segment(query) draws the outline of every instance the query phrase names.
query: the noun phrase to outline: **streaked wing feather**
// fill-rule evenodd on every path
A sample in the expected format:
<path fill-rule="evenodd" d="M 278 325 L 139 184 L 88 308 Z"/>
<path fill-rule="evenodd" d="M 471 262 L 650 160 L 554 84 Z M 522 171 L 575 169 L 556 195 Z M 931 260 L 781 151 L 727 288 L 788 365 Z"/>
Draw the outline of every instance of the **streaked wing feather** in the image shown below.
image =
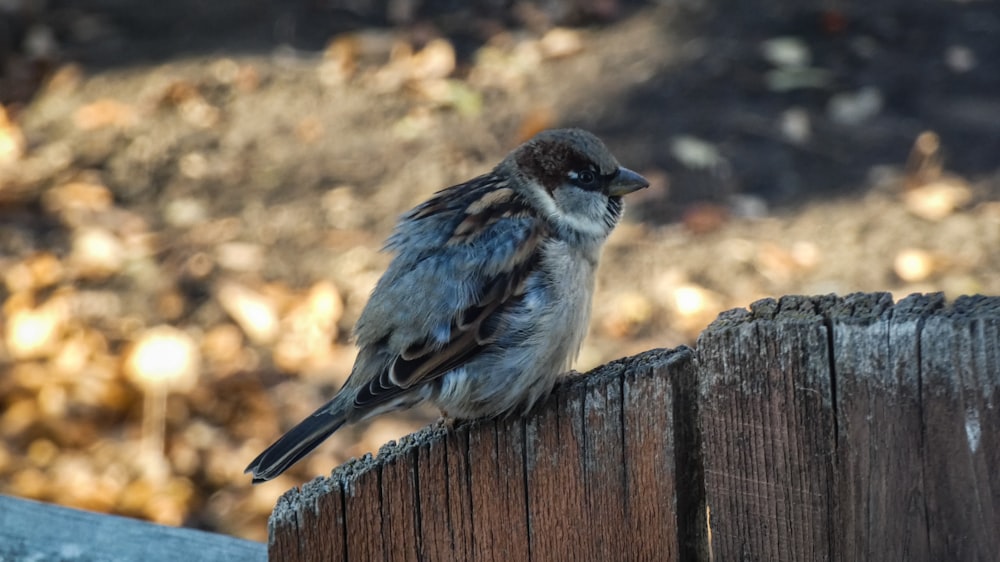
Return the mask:
<path fill-rule="evenodd" d="M 417 385 L 434 380 L 470 360 L 495 338 L 493 333 L 500 322 L 485 322 L 494 315 L 502 313 L 503 309 L 523 293 L 525 282 L 540 258 L 540 243 L 543 238 L 543 221 L 537 221 L 513 254 L 509 267 L 495 275 L 485 285 L 479 300 L 456 312 L 451 325 L 451 339 L 443 345 L 429 338 L 408 347 L 390 362 L 385 370 L 359 391 L 355 399 L 355 406 L 361 408 L 370 407 L 390 400 Z M 495 191 L 488 191 L 466 208 L 477 212 L 467 214 L 460 220 L 449 243 L 468 243 L 481 231 L 496 221 L 496 210 L 501 207 L 504 218 L 527 215 L 530 211 L 513 198 L 509 191 L 498 196 Z M 489 197 L 489 205 L 477 205 L 478 201 Z"/>

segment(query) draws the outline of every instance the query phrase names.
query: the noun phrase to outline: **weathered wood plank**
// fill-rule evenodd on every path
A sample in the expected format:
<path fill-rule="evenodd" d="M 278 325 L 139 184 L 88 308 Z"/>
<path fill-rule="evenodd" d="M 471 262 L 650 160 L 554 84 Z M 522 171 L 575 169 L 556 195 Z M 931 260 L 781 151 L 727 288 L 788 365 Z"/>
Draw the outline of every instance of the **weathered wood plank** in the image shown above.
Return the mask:
<path fill-rule="evenodd" d="M 672 351 L 659 350 L 609 364 L 591 375 L 571 379 L 558 386 L 552 397 L 530 417 L 458 423 L 454 428 L 431 427 L 383 448 L 377 458 L 367 457 L 336 469 L 330 479 L 318 479 L 283 496 L 271 517 L 271 559 L 276 560 L 569 560 L 614 559 L 678 561 L 673 412 L 671 374 L 691 363 L 688 349 Z M 343 519 L 335 507 L 342 505 Z"/>
<path fill-rule="evenodd" d="M 626 445 L 622 390 L 622 380 L 614 384 L 587 384 L 584 396 L 582 425 L 583 441 L 583 486 L 582 491 L 590 520 L 585 528 L 591 548 L 589 556 L 604 560 L 612 560 L 622 554 L 619 543 L 629 532 L 625 511 L 630 492 L 630 483 L 627 477 L 628 460 L 625 455 Z"/>
<path fill-rule="evenodd" d="M 833 458 L 835 446 L 835 420 L 832 407 L 833 391 L 828 371 L 830 360 L 822 310 L 832 304 L 832 300 L 786 297 L 778 301 L 766 300 L 753 304 L 750 311 L 738 311 L 722 317 L 698 338 L 697 361 L 701 381 L 699 410 L 712 555 L 718 560 L 809 561 L 830 559 L 833 504 L 829 487 L 833 481 Z"/>
<path fill-rule="evenodd" d="M 397 542 L 391 530 L 384 529 L 383 511 L 387 508 L 382 501 L 372 501 L 373 498 L 382 498 L 380 493 L 382 472 L 374 469 L 361 472 L 357 472 L 343 481 L 342 488 L 345 492 L 344 497 L 344 519 L 346 526 L 346 559 L 351 560 L 384 560 L 388 557 L 389 549 Z M 351 539 L 357 536 L 366 537 L 370 540 L 358 541 Z"/>
<path fill-rule="evenodd" d="M 383 511 L 382 516 L 385 522 L 384 529 L 391 534 L 386 538 L 387 546 L 392 550 L 391 559 L 396 560 L 414 562 L 420 560 L 418 545 L 419 535 L 418 518 L 413 515 L 418 512 L 416 495 L 417 483 L 415 457 L 412 453 L 404 462 L 387 463 L 383 468 L 384 474 L 381 483 L 380 497 L 387 499 L 382 505 Z"/>
<path fill-rule="evenodd" d="M 700 518 L 700 506 L 686 504 L 684 500 L 692 490 L 682 488 L 681 483 L 701 481 L 700 464 L 679 464 L 682 459 L 676 451 L 695 449 L 694 434 L 679 434 L 676 424 L 683 423 L 675 417 L 679 381 L 690 382 L 694 380 L 694 368 L 690 361 L 671 369 L 670 377 L 646 376 L 640 371 L 626 371 L 623 376 L 624 458 L 626 483 L 624 496 L 626 529 L 624 536 L 629 537 L 628 548 L 619 559 L 641 561 L 680 560 L 695 560 L 690 555 L 695 549 L 686 550 L 679 543 L 683 527 Z M 633 521 L 643 521 L 643 526 L 637 530 Z"/>
<path fill-rule="evenodd" d="M 922 507 L 925 483 L 921 466 L 923 445 L 918 353 L 918 331 L 926 318 L 944 305 L 940 296 L 913 297 L 893 306 L 889 294 L 852 295 L 831 312 L 833 349 L 837 402 L 837 486 L 835 492 L 837 506 L 835 560 L 917 560 L 917 553 L 928 553 L 926 512 Z"/>
<path fill-rule="evenodd" d="M 425 560 L 437 560 L 448 561 L 457 559 L 455 540 L 449 510 L 449 495 L 451 491 L 447 471 L 447 444 L 442 431 L 432 435 L 427 435 L 427 444 L 422 444 L 417 451 L 418 457 L 417 465 L 419 477 L 417 491 L 419 510 L 421 516 L 419 544 L 420 552 Z M 350 537 L 351 540 L 364 540 L 364 537 Z"/>
<path fill-rule="evenodd" d="M 964 297 L 948 306 L 941 295 L 914 295 L 893 305 L 888 294 L 871 294 L 836 299 L 791 297 L 757 303 L 750 310 L 727 313 L 700 337 L 697 358 L 702 377 L 700 415 L 704 443 L 706 500 L 711 511 L 711 546 L 716 559 L 775 560 L 993 560 L 1000 548 L 1000 481 L 995 467 L 1000 466 L 1000 411 L 997 401 L 1000 373 L 1000 298 Z"/>
<path fill-rule="evenodd" d="M 122 517 L 94 513 L 0 495 L 0 560 L 20 560 L 96 562 L 171 561 L 266 560 L 267 550 L 263 544 L 192 529 L 168 527 Z"/>
<path fill-rule="evenodd" d="M 482 465 L 482 469 L 473 471 L 471 481 L 473 525 L 477 536 L 476 555 L 484 562 L 505 562 L 509 560 L 530 560 L 530 544 L 525 538 L 529 536 L 527 505 L 526 478 L 515 476 L 526 474 L 525 428 L 521 419 L 510 418 L 488 422 L 489 426 L 482 431 L 469 431 L 469 456 L 471 465 Z"/>
<path fill-rule="evenodd" d="M 924 440 L 922 468 L 927 482 L 925 506 L 930 546 L 926 560 L 993 561 L 1000 557 L 1000 386 L 1000 298 L 961 297 L 949 308 L 928 318 L 920 334 L 921 403 L 923 414 Z"/>
<path fill-rule="evenodd" d="M 555 407 L 545 408 L 537 415 L 526 420 L 527 440 L 535 445 L 527 450 L 528 507 L 530 552 L 534 560 L 580 560 L 589 546 L 585 540 L 588 529 L 588 511 L 584 494 L 582 417 L 584 403 L 578 385 L 575 392 L 557 394 Z M 572 482 L 576 485 L 564 487 L 557 495 L 546 492 L 560 486 L 564 482 Z"/>

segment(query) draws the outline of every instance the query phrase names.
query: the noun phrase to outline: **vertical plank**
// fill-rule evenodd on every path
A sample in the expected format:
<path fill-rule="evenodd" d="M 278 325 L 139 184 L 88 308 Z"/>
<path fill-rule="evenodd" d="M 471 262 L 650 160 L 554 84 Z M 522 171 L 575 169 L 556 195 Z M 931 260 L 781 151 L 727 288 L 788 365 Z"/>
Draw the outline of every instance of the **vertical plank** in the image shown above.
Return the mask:
<path fill-rule="evenodd" d="M 621 557 L 631 558 L 633 547 L 626 538 L 630 530 L 625 520 L 625 500 L 632 484 L 628 480 L 628 464 L 625 454 L 625 443 L 622 395 L 622 381 L 618 375 L 611 379 L 588 380 L 581 390 L 583 394 L 582 428 L 583 432 L 582 467 L 583 491 L 586 502 L 588 529 L 587 544 L 592 559 L 611 560 Z M 624 367 L 618 363 L 615 367 Z"/>
<path fill-rule="evenodd" d="M 469 438 L 473 527 L 475 531 L 475 552 L 471 559 L 486 562 L 505 562 L 509 560 L 530 560 L 527 504 L 525 477 L 524 420 L 512 417 L 486 422 L 480 431 L 470 431 Z"/>
<path fill-rule="evenodd" d="M 911 297 L 894 306 L 888 294 L 850 295 L 831 313 L 837 402 L 837 507 L 835 560 L 928 560 L 927 525 L 923 503 L 925 488 L 922 466 L 923 444 L 918 355 L 918 333 L 926 317 L 942 306 L 941 297 Z"/>
<path fill-rule="evenodd" d="M 303 560 L 300 547 L 304 541 L 304 522 L 300 514 L 301 506 L 291 498 L 299 499 L 295 489 L 291 495 L 287 493 L 280 498 L 269 518 L 268 558 L 272 560 L 280 560 L 290 562 L 299 562 Z M 335 495 L 331 494 L 331 498 L 335 497 L 339 500 L 339 494 Z"/>
<path fill-rule="evenodd" d="M 346 559 L 347 537 L 346 522 L 343 511 L 344 499 L 342 479 L 316 479 L 304 485 L 299 489 L 292 489 L 281 497 L 269 520 L 269 538 L 268 559 L 300 562 L 315 560 L 318 555 L 329 559 Z M 353 465 L 345 471 L 353 472 Z"/>
<path fill-rule="evenodd" d="M 371 454 L 361 461 L 373 469 L 355 472 L 343 481 L 344 506 L 343 510 L 346 532 L 346 545 L 345 552 L 347 560 L 383 560 L 387 558 L 387 549 L 392 539 L 384 528 L 382 511 L 383 507 L 381 492 L 381 469 L 371 461 Z"/>
<path fill-rule="evenodd" d="M 447 502 L 447 521 L 452 537 L 452 557 L 456 560 L 472 560 L 475 549 L 472 512 L 471 477 L 468 452 L 469 427 L 468 424 L 450 430 L 444 437 L 446 458 Z"/>
<path fill-rule="evenodd" d="M 675 458 L 673 404 L 677 397 L 673 394 L 670 376 L 677 376 L 676 370 L 668 373 L 666 366 L 653 366 L 649 375 L 641 368 L 627 369 L 623 376 L 622 385 L 623 442 L 626 486 L 623 496 L 625 524 L 631 528 L 622 534 L 628 548 L 622 559 L 641 561 L 681 560 L 678 529 L 680 516 L 690 516 L 689 512 L 680 515 L 674 506 L 679 507 Z M 688 361 L 682 368 L 694 370 Z"/>
<path fill-rule="evenodd" d="M 415 451 L 400 453 L 395 443 L 391 443 L 380 450 L 379 457 L 384 459 L 381 465 L 381 488 L 379 497 L 382 504 L 383 527 L 388 538 L 386 546 L 389 560 L 405 562 L 416 562 L 420 560 L 418 540 L 419 522 L 419 509 L 416 496 L 417 491 L 416 478 Z"/>
<path fill-rule="evenodd" d="M 962 297 L 946 312 L 929 317 L 920 336 L 920 364 L 923 380 L 921 396 L 924 416 L 925 442 L 923 470 L 928 481 L 926 504 L 931 560 L 960 560 L 979 561 L 996 560 L 1000 551 L 1000 445 L 1000 310 L 1000 298 Z"/>
<path fill-rule="evenodd" d="M 706 500 L 710 515 L 711 551 L 716 560 L 802 561 L 830 560 L 832 545 L 832 499 L 835 434 L 828 334 L 821 312 L 828 300 L 787 297 L 778 302 L 768 300 L 753 304 L 750 312 L 735 313 L 713 324 L 699 337 L 697 359 L 702 372 L 699 413 L 704 450 Z"/>
<path fill-rule="evenodd" d="M 420 557 L 425 560 L 446 561 L 459 560 L 455 555 L 455 536 L 450 525 L 449 504 L 449 481 L 447 471 L 447 448 L 442 437 L 423 444 L 417 449 L 417 493 L 421 519 L 419 543 L 421 547 Z M 367 559 L 350 559 L 359 561 Z"/>
<path fill-rule="evenodd" d="M 577 386 L 569 386 L 567 391 L 554 395 L 553 407 L 548 407 L 526 420 L 527 469 L 529 537 L 532 560 L 566 561 L 586 559 L 589 548 L 587 537 L 588 527 L 586 498 L 583 490 L 582 437 L 583 398 Z"/>

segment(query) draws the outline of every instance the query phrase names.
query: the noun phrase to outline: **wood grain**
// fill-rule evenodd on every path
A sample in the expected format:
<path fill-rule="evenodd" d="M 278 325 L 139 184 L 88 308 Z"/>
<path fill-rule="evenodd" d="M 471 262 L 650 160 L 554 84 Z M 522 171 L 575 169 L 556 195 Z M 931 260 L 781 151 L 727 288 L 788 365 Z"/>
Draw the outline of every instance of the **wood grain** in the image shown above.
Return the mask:
<path fill-rule="evenodd" d="M 916 560 L 917 553 L 928 553 L 927 521 L 922 498 L 925 486 L 921 457 L 923 446 L 918 354 L 920 325 L 944 304 L 939 296 L 909 298 L 894 306 L 889 295 L 852 296 L 831 312 L 833 350 L 837 396 L 837 508 L 835 556 L 843 560 Z"/>
<path fill-rule="evenodd" d="M 925 480 L 925 507 L 929 540 L 929 560 L 958 560 L 981 561 L 997 560 L 1000 552 L 1000 425 L 1000 298 L 962 297 L 953 306 L 927 318 L 920 335 L 921 402 L 923 414 L 924 442 L 922 467 Z"/>
<path fill-rule="evenodd" d="M 757 302 L 749 311 L 733 311 L 720 318 L 699 339 L 697 358 L 702 379 L 700 413 L 712 553 L 717 560 L 995 560 L 1000 548 L 1000 505 L 998 388 L 1000 381 L 1000 298 L 962 297 L 949 306 L 941 295 L 914 295 L 894 304 L 888 294 L 858 294 L 840 298 L 787 298 Z"/>
<path fill-rule="evenodd" d="M 665 561 L 680 560 L 676 514 L 672 375 L 690 365 L 690 352 L 684 348 L 674 351 L 659 350 L 612 363 L 591 374 L 570 379 L 558 386 L 551 398 L 528 417 L 458 423 L 454 428 L 432 427 L 383 448 L 378 456 L 357 460 L 335 470 L 329 479 L 319 479 L 284 495 L 271 518 L 271 560 L 505 560 L 636 560 Z"/>
<path fill-rule="evenodd" d="M 828 372 L 830 360 L 822 310 L 831 302 L 786 296 L 779 301 L 760 301 L 745 311 L 726 316 L 707 329 L 698 340 L 697 359 L 701 383 L 699 410 L 712 555 L 721 560 L 801 561 L 830 559 L 833 506 L 831 491 L 835 445 L 835 419 L 832 407 L 833 390 Z"/>

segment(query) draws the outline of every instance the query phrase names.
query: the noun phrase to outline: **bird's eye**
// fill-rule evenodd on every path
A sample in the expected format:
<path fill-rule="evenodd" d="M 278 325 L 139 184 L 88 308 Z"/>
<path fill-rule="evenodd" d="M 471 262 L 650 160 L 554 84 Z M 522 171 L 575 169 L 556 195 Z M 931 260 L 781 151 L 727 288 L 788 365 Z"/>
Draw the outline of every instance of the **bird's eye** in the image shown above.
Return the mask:
<path fill-rule="evenodd" d="M 598 177 L 594 171 L 589 169 L 585 169 L 583 170 L 571 172 L 570 177 L 577 186 L 584 187 L 593 187 L 597 182 Z"/>

